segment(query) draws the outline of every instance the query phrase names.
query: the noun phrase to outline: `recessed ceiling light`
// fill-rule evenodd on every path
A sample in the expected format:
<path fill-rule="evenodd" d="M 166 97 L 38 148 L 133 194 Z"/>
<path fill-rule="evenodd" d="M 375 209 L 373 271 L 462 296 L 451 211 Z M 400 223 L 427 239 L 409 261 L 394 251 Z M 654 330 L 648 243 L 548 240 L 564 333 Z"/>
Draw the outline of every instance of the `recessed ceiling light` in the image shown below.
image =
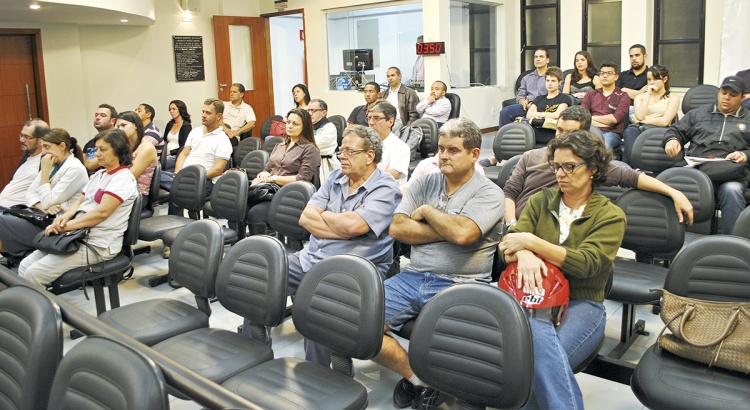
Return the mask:
<path fill-rule="evenodd" d="M 38 4 L 32 4 L 28 7 L 33 10 L 37 10 L 41 8 L 42 7 Z"/>
<path fill-rule="evenodd" d="M 120 19 L 120 22 L 125 23 L 126 23 L 130 20 L 126 19 Z"/>

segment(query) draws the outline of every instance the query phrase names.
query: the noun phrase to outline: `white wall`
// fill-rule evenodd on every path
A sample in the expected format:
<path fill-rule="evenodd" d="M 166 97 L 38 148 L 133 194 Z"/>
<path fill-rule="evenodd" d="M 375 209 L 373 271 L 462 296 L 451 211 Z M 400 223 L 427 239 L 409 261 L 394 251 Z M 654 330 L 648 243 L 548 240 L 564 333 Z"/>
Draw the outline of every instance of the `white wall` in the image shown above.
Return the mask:
<path fill-rule="evenodd" d="M 285 116 L 287 112 L 295 106 L 292 96 L 292 89 L 295 84 L 304 83 L 304 42 L 300 40 L 299 33 L 303 28 L 303 21 L 301 15 L 288 15 L 270 18 L 270 34 L 273 76 L 275 114 Z"/>

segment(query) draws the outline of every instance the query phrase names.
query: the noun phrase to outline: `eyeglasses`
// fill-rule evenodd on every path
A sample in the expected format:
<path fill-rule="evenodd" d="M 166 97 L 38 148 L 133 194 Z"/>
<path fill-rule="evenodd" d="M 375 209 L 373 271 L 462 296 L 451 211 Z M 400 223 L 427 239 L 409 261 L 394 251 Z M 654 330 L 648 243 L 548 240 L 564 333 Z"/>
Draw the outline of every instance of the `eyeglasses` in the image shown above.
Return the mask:
<path fill-rule="evenodd" d="M 579 167 L 586 164 L 586 162 L 574 163 L 568 163 L 558 164 L 553 162 L 549 162 L 549 167 L 551 172 L 556 173 L 561 168 L 565 174 L 571 174 Z"/>
<path fill-rule="evenodd" d="M 24 140 L 28 141 L 31 140 L 36 139 L 38 138 L 34 136 L 30 136 L 25 134 L 20 133 L 22 134 L 19 134 L 19 138 L 20 140 Z"/>
<path fill-rule="evenodd" d="M 367 116 L 367 120 L 369 124 L 370 121 L 377 122 L 381 121 L 387 118 L 384 116 Z"/>
<path fill-rule="evenodd" d="M 601 71 L 600 70 L 599 75 L 603 77 L 607 77 L 615 75 L 615 72 L 611 71 Z"/>
<path fill-rule="evenodd" d="M 364 149 L 358 150 L 344 149 L 342 150 L 337 150 L 335 154 L 337 157 L 341 157 L 345 156 L 346 157 L 350 157 L 358 154 L 364 152 L 368 151 Z"/>
<path fill-rule="evenodd" d="M 306 108 L 307 112 L 311 114 L 316 112 L 323 111 L 323 109 L 310 108 Z"/>

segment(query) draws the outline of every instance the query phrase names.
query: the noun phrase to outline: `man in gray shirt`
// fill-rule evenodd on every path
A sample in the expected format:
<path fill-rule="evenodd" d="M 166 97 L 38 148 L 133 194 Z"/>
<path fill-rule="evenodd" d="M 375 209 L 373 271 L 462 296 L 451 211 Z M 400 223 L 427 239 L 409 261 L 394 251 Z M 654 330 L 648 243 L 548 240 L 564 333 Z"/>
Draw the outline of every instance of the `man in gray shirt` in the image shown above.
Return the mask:
<path fill-rule="evenodd" d="M 504 203 L 502 191 L 490 180 L 473 170 L 480 153 L 481 135 L 479 128 L 467 118 L 449 120 L 440 130 L 438 148 L 440 171 L 420 177 L 413 181 L 402 202 L 397 208 L 391 224 L 390 234 L 397 240 L 412 245 L 410 262 L 403 271 L 385 281 L 385 331 L 399 330 L 405 322 L 417 316 L 425 304 L 438 292 L 459 282 L 476 281 L 489 282 L 495 249 L 501 237 Z M 433 406 L 439 395 L 435 389 L 428 387 L 415 376 L 409 365 L 406 352 L 394 338 L 384 334 L 382 348 L 375 361 L 403 375 L 394 392 L 394 404 L 400 408 L 416 404 Z"/>

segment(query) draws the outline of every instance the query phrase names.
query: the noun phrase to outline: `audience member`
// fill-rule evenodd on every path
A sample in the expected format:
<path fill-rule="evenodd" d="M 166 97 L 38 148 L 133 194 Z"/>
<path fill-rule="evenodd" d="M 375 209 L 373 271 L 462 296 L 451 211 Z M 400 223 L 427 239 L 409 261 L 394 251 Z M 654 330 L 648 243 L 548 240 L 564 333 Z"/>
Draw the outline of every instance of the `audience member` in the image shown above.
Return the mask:
<path fill-rule="evenodd" d="M 402 189 L 402 194 L 405 194 L 410 184 L 419 177 L 432 173 L 437 173 L 441 171 L 441 168 L 438 154 L 432 156 L 421 160 L 412 172 L 409 177 L 406 184 L 405 183 Z M 484 168 L 477 161 L 475 164 L 475 171 L 481 175 L 485 175 Z"/>
<path fill-rule="evenodd" d="M 115 108 L 109 104 L 103 103 L 105 104 L 100 104 L 95 113 L 94 126 L 98 133 L 114 128 L 117 117 L 117 112 Z M 84 164 L 90 175 L 101 167 L 96 157 L 96 149 L 94 139 L 90 139 L 83 147 L 84 153 Z"/>
<path fill-rule="evenodd" d="M 221 124 L 225 133 L 230 139 L 231 145 L 238 146 L 242 133 L 249 132 L 254 128 L 256 121 L 256 117 L 253 108 L 244 101 L 245 89 L 244 85 L 240 83 L 235 83 L 231 86 L 229 95 L 230 101 L 224 103 L 224 110 Z"/>
<path fill-rule="evenodd" d="M 546 409 L 559 407 L 584 409 L 582 394 L 572 370 L 596 350 L 604 335 L 606 320 L 606 312 L 603 302 L 607 283 L 613 272 L 614 262 L 625 232 L 626 219 L 623 211 L 594 189 L 607 179 L 607 171 L 612 155 L 599 138 L 587 131 L 575 131 L 552 140 L 547 149 L 548 166 L 558 181 L 559 189 L 546 188 L 532 197 L 517 223 L 509 230 L 498 247 L 506 262 L 518 262 L 518 286 L 527 289 L 542 289 L 542 277 L 547 275 L 545 261 L 559 268 L 568 281 L 570 288 L 569 304 L 566 311 L 552 315 L 539 312 L 529 319 L 533 342 L 534 372 L 533 393 L 540 408 Z"/>
<path fill-rule="evenodd" d="M 608 150 L 614 149 L 620 145 L 622 131 L 624 130 L 627 119 L 629 108 L 629 100 L 626 93 L 614 85 L 618 77 L 616 64 L 611 62 L 605 62 L 601 64 L 600 73 L 602 88 L 590 91 L 585 96 L 581 105 L 592 113 L 592 125 L 597 127 L 602 131 L 605 144 Z"/>
<path fill-rule="evenodd" d="M 744 98 L 742 101 L 742 106 L 747 109 L 750 109 L 750 94 L 750 69 L 737 72 L 736 76 L 740 77 L 743 81 L 745 85 L 745 89 Z"/>
<path fill-rule="evenodd" d="M 623 161 L 629 164 L 633 147 L 638 136 L 647 129 L 655 127 L 666 127 L 672 124 L 678 112 L 680 103 L 680 97 L 670 93 L 669 78 L 669 71 L 665 66 L 655 65 L 648 68 L 647 72 L 648 86 L 648 92 L 639 94 L 635 97 L 634 110 L 634 121 L 623 132 L 624 149 L 623 154 Z"/>
<path fill-rule="evenodd" d="M 559 93 L 559 85 L 562 80 L 562 71 L 557 67 L 553 66 L 548 68 L 545 77 L 545 82 L 547 93 L 546 95 L 541 95 L 533 100 L 527 111 L 526 117 L 529 119 L 534 131 L 537 145 L 546 144 L 555 137 L 556 128 L 547 128 L 547 124 L 551 124 L 555 125 L 561 112 L 568 108 L 570 99 L 568 95 Z M 538 125 L 535 120 L 540 120 Z"/>
<path fill-rule="evenodd" d="M 308 104 L 311 99 L 310 94 L 306 85 L 301 83 L 295 85 L 292 90 L 294 102 L 295 102 L 295 107 L 299 109 L 306 109 Z"/>
<path fill-rule="evenodd" d="M 411 152 L 408 145 L 392 132 L 397 110 L 394 106 L 384 99 L 379 99 L 371 106 L 367 117 L 369 125 L 378 133 L 383 142 L 383 155 L 382 160 L 378 163 L 378 167 L 392 175 L 401 190 L 407 179 Z"/>
<path fill-rule="evenodd" d="M 666 131 L 662 145 L 670 157 L 676 157 L 689 141 L 690 145 L 685 155 L 706 158 L 722 158 L 737 163 L 746 164 L 750 153 L 750 113 L 741 106 L 743 94 L 747 91 L 741 78 L 736 76 L 729 76 L 722 81 L 718 94 L 717 104 L 704 106 L 692 110 Z M 747 187 L 747 176 L 719 183 L 715 182 L 717 196 L 721 210 L 721 234 L 731 234 L 732 229 L 740 213 L 746 206 L 744 192 Z"/>
<path fill-rule="evenodd" d="M 191 121 L 191 117 L 187 110 L 186 104 L 180 100 L 172 100 L 169 105 L 169 111 L 171 118 L 165 128 L 168 153 L 166 170 L 173 170 L 179 150 L 183 147 L 192 128 Z"/>
<path fill-rule="evenodd" d="M 518 117 L 524 117 L 531 103 L 539 96 L 547 93 L 545 81 L 546 81 L 546 73 L 549 62 L 549 53 L 546 48 L 540 47 L 535 50 L 533 64 L 536 69 L 523 77 L 516 98 L 517 104 L 513 104 L 503 108 L 500 113 L 500 117 L 499 126 L 501 127 L 514 121 Z"/>
<path fill-rule="evenodd" d="M 412 245 L 410 263 L 399 273 L 385 281 L 385 331 L 399 330 L 405 322 L 416 317 L 433 296 L 445 288 L 461 282 L 489 282 L 494 252 L 502 234 L 503 196 L 499 187 L 485 177 L 474 172 L 474 165 L 480 154 L 482 139 L 480 129 L 467 118 L 450 119 L 439 131 L 438 151 L 441 172 L 426 175 L 413 181 L 406 195 L 394 214 L 390 230 L 391 236 L 398 241 Z M 382 348 L 374 360 L 398 373 L 403 377 L 396 386 L 393 397 L 395 406 L 399 408 L 422 405 L 431 409 L 440 393 L 425 385 L 411 370 L 406 352 L 394 338 L 384 334 Z"/>
<path fill-rule="evenodd" d="M 29 120 L 25 122 L 19 135 L 20 144 L 23 155 L 22 159 L 11 179 L 6 185 L 0 193 L 0 210 L 16 205 L 25 203 L 25 196 L 27 191 L 39 172 L 42 149 L 42 145 L 38 140 L 49 131 L 49 127 L 47 123 L 38 118 Z"/>
<path fill-rule="evenodd" d="M 574 70 L 566 76 L 562 92 L 566 94 L 570 94 L 574 97 L 576 105 L 580 105 L 585 94 L 590 91 L 602 87 L 593 58 L 587 51 L 580 51 L 575 54 L 574 61 Z"/>
<path fill-rule="evenodd" d="M 380 98 L 380 85 L 375 82 L 367 82 L 363 89 L 363 93 L 366 104 L 354 108 L 347 120 L 348 124 L 356 124 L 365 126 L 369 125 L 367 121 L 367 114 L 370 106 Z"/>
<path fill-rule="evenodd" d="M 423 55 L 417 55 L 413 66 L 411 75 L 410 80 L 411 84 L 418 86 L 424 86 L 424 62 Z M 424 36 L 420 35 L 417 39 L 416 43 L 421 45 L 424 41 Z"/>
<path fill-rule="evenodd" d="M 281 186 L 297 181 L 312 181 L 320 166 L 321 157 L 314 138 L 312 121 L 307 110 L 295 108 L 288 112 L 286 120 L 286 134 L 282 143 L 278 143 L 271 152 L 269 160 L 264 170 L 251 182 L 251 186 L 263 183 L 274 183 Z M 263 202 L 255 204 L 248 203 L 249 210 L 247 216 L 248 224 L 251 234 L 266 234 L 268 230 L 268 213 L 271 202 Z"/>
<path fill-rule="evenodd" d="M 445 83 L 441 81 L 435 81 L 431 87 L 429 96 L 424 100 L 419 103 L 416 107 L 417 112 L 421 115 L 422 118 L 430 118 L 434 120 L 438 123 L 438 127 L 442 126 L 448 119 L 452 108 L 451 103 L 445 96 L 447 91 L 447 87 Z"/>
<path fill-rule="evenodd" d="M 157 156 L 161 155 L 162 150 L 166 147 L 160 129 L 152 122 L 155 118 L 155 109 L 150 105 L 142 102 L 135 110 L 135 112 L 139 117 L 142 122 L 144 133 L 144 139 L 150 142 L 156 148 Z"/>
<path fill-rule="evenodd" d="M 102 169 L 96 172 L 83 190 L 83 194 L 63 215 L 56 218 L 44 231 L 47 236 L 84 228 L 90 229 L 86 240 L 89 246 L 81 246 L 78 251 L 68 254 L 53 254 L 37 250 L 22 260 L 18 271 L 19 275 L 33 284 L 44 287 L 69 270 L 86 265 L 88 261 L 95 263 L 112 259 L 121 251 L 124 233 L 127 228 L 131 210 L 138 192 L 135 179 L 127 167 L 131 164 L 132 155 L 127 137 L 121 130 L 101 131 L 95 138 L 96 155 Z"/>
<path fill-rule="evenodd" d="M 645 64 L 647 56 L 645 46 L 639 44 L 635 44 L 629 48 L 629 54 L 631 66 L 629 70 L 622 71 L 619 76 L 616 83 L 616 87 L 627 93 L 630 99 L 630 105 L 633 105 L 636 96 L 647 91 L 647 83 L 646 72 L 649 67 Z"/>
<path fill-rule="evenodd" d="M 400 69 L 396 67 L 389 67 L 386 74 L 389 86 L 383 92 L 381 98 L 385 99 L 396 108 L 396 117 L 392 128 L 398 131 L 404 126 L 409 126 L 414 121 L 419 118 L 416 107 L 419 102 L 419 98 L 415 90 L 408 87 L 401 82 L 402 77 Z"/>
<path fill-rule="evenodd" d="M 151 182 L 153 177 L 153 173 L 158 163 L 158 157 L 157 152 L 151 141 L 147 140 L 144 135 L 144 130 L 137 113 L 130 111 L 119 113 L 117 118 L 116 127 L 124 132 L 129 141 L 132 154 L 132 162 L 130 169 L 137 181 L 139 191 L 144 197 L 143 206 L 147 205 L 145 200 L 149 195 Z"/>
<path fill-rule="evenodd" d="M 512 226 L 520 216 L 530 197 L 544 188 L 557 188 L 557 181 L 554 174 L 549 172 L 548 161 L 546 155 L 547 147 L 528 151 L 523 154 L 503 189 L 505 196 L 505 221 L 508 226 Z M 627 188 L 635 188 L 659 193 L 672 198 L 681 223 L 685 215 L 688 224 L 692 224 L 693 218 L 693 209 L 691 203 L 683 193 L 646 174 L 639 172 L 620 162 L 612 161 L 607 168 L 606 179 L 603 184 L 609 186 L 619 186 Z M 591 125 L 591 114 L 581 106 L 573 106 L 563 111 L 558 119 L 557 136 L 577 130 L 588 130 Z"/>
<path fill-rule="evenodd" d="M 42 137 L 40 144 L 42 148 L 41 169 L 27 190 L 25 203 L 30 207 L 50 215 L 56 215 L 69 209 L 79 198 L 84 187 L 88 181 L 88 176 L 85 168 L 82 163 L 82 151 L 75 138 L 71 138 L 67 131 L 63 129 L 56 128 L 49 131 Z M 44 230 L 24 219 L 8 214 L 0 214 L 0 251 L 19 256 L 29 253 L 34 250 L 33 240 L 37 233 Z"/>
<path fill-rule="evenodd" d="M 310 115 L 313 126 L 314 140 L 319 150 L 321 159 L 319 173 L 321 186 L 326 181 L 332 171 L 341 168 L 339 160 L 335 155 L 338 143 L 338 132 L 336 126 L 327 119 L 327 103 L 319 99 L 312 99 L 308 105 L 307 111 Z"/>

